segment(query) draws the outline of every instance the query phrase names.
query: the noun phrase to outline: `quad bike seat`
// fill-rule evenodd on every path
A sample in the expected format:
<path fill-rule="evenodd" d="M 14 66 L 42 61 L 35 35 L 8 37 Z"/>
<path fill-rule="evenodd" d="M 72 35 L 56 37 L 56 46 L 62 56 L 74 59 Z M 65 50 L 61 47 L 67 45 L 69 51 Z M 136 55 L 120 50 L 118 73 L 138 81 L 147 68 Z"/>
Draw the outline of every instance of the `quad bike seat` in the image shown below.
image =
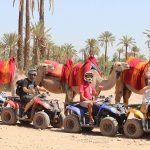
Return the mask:
<path fill-rule="evenodd" d="M 72 105 L 73 106 L 80 105 L 80 102 L 65 102 L 65 105 Z"/>

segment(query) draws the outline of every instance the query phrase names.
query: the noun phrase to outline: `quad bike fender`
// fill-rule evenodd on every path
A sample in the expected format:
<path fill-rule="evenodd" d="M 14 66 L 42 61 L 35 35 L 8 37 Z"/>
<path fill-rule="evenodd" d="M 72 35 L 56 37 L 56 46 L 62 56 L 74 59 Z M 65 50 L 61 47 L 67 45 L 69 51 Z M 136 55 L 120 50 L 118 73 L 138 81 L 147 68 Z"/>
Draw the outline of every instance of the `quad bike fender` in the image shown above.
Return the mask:
<path fill-rule="evenodd" d="M 65 108 L 72 111 L 80 117 L 82 117 L 84 114 L 84 110 L 78 108 L 70 105 L 69 105 Z"/>
<path fill-rule="evenodd" d="M 132 113 L 132 115 L 133 113 L 135 117 L 139 119 L 144 119 L 144 114 L 139 110 L 131 108 L 131 109 L 128 110 L 128 115 Z"/>
<path fill-rule="evenodd" d="M 43 107 L 46 109 L 50 109 L 50 105 L 46 102 L 41 102 L 43 101 L 39 100 L 35 102 L 33 106 L 34 109 L 38 107 L 38 106 L 42 106 Z"/>
<path fill-rule="evenodd" d="M 114 114 L 118 114 L 119 115 L 120 114 L 118 110 L 114 107 L 106 105 L 103 105 L 100 110 L 101 111 L 107 110 L 106 111 Z"/>
<path fill-rule="evenodd" d="M 17 109 L 19 109 L 20 105 L 19 107 L 19 104 L 11 100 L 6 100 L 4 103 L 4 105 L 5 107 L 9 105 L 11 107 Z"/>

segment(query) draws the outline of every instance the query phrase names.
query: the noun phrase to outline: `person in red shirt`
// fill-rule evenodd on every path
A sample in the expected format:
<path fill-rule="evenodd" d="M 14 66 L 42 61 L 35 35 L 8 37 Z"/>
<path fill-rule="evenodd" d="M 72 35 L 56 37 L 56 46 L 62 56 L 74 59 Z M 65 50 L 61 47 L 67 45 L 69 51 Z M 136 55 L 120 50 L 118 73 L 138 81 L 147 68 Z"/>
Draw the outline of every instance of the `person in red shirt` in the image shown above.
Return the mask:
<path fill-rule="evenodd" d="M 89 71 L 90 72 L 86 72 L 84 76 L 84 81 L 85 81 L 83 85 L 81 85 L 79 89 L 80 91 L 80 105 L 83 107 L 88 108 L 89 114 L 90 124 L 93 124 L 94 123 L 93 114 L 92 116 L 93 110 L 93 104 L 92 97 L 94 96 L 98 96 L 100 93 L 103 87 L 104 86 L 99 86 L 99 92 L 97 93 L 94 86 L 90 83 L 93 81 L 93 73 Z"/>

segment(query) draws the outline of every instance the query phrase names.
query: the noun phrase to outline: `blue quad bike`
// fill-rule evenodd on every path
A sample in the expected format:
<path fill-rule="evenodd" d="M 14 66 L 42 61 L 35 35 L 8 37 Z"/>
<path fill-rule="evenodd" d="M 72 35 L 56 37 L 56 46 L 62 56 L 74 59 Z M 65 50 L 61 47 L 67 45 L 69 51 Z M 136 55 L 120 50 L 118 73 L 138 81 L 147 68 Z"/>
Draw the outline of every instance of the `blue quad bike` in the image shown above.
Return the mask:
<path fill-rule="evenodd" d="M 100 128 L 101 134 L 107 136 L 114 136 L 118 133 L 116 132 L 123 132 L 123 125 L 125 122 L 127 118 L 126 113 L 126 106 L 125 108 L 124 104 L 118 103 L 120 104 L 112 104 L 110 103 L 112 96 L 108 96 L 110 97 L 104 97 L 97 100 L 93 106 L 93 112 L 94 124 L 92 125 L 89 124 L 89 116 L 88 109 L 81 106 L 80 105 L 79 103 L 73 102 L 75 103 L 71 103 L 66 107 L 66 111 L 70 112 L 70 114 L 66 116 L 66 117 L 64 120 L 64 131 L 67 132 L 76 133 L 82 131 L 91 131 L 92 129 L 97 127 Z"/>

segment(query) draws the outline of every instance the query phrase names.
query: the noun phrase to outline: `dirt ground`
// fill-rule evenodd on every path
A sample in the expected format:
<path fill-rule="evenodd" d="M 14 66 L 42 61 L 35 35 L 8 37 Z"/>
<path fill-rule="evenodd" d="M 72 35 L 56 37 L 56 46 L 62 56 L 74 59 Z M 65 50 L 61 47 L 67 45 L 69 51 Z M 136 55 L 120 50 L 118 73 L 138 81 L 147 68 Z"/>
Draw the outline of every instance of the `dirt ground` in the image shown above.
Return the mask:
<path fill-rule="evenodd" d="M 146 133 L 142 139 L 129 139 L 124 137 L 126 136 L 118 134 L 114 137 L 108 137 L 102 136 L 98 128 L 89 133 L 77 133 L 79 134 L 66 133 L 61 129 L 55 129 L 50 126 L 48 129 L 44 130 L 34 129 L 35 128 L 31 125 L 27 126 L 22 126 L 18 123 L 17 125 L 13 126 L 3 125 L 0 121 L 0 150 L 54 150 L 81 150 L 79 149 L 86 150 L 96 150 L 100 149 L 105 150 L 123 150 L 128 149 L 137 150 L 148 149 L 150 146 L 150 134 Z M 141 102 L 142 98 L 142 96 L 134 94 L 133 93 L 130 99 L 130 103 L 137 103 Z M 65 95 L 63 94 L 51 94 L 51 98 L 55 98 L 60 100 L 61 106 L 62 106 L 64 101 Z M 113 94 L 114 96 L 114 89 L 100 93 L 103 95 L 107 95 Z M 76 100 L 80 99 L 77 95 Z"/>

